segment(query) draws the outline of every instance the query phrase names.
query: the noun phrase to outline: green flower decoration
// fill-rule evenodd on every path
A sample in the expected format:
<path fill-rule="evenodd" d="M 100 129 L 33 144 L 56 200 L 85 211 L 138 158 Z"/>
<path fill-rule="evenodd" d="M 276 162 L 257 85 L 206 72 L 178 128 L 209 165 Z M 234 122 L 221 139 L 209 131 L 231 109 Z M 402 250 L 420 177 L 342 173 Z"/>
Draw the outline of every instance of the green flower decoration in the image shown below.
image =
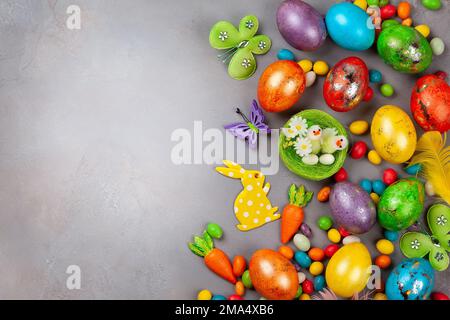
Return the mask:
<path fill-rule="evenodd" d="M 248 15 L 241 19 L 238 30 L 229 21 L 220 21 L 215 24 L 210 31 L 209 40 L 211 47 L 228 51 L 218 56 L 225 63 L 231 58 L 228 67 L 228 72 L 231 77 L 238 80 L 243 80 L 249 78 L 256 71 L 256 60 L 253 54 L 266 54 L 270 49 L 271 45 L 271 41 L 269 37 L 265 35 L 259 35 L 255 36 L 259 26 L 259 22 L 256 16 Z"/>
<path fill-rule="evenodd" d="M 409 258 L 421 258 L 428 254 L 429 254 L 429 261 L 433 268 L 439 271 L 443 271 L 447 269 L 449 265 L 449 257 L 447 252 L 450 251 L 450 207 L 443 204 L 434 204 L 429 210 L 427 216 L 427 221 L 432 234 L 431 236 L 417 232 L 408 232 L 403 235 L 400 241 L 400 249 L 405 256 Z"/>

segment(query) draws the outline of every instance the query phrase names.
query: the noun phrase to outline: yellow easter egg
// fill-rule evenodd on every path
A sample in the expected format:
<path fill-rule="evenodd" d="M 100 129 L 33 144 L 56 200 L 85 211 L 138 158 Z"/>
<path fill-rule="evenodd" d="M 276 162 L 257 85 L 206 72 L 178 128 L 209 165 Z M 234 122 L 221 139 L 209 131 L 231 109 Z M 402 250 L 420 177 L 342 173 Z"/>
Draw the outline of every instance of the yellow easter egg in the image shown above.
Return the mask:
<path fill-rule="evenodd" d="M 362 135 L 367 132 L 367 131 L 369 127 L 369 123 L 366 121 L 362 120 L 359 120 L 352 122 L 349 127 L 350 132 L 355 135 Z"/>
<path fill-rule="evenodd" d="M 379 165 L 382 161 L 381 157 L 379 155 L 375 150 L 370 150 L 368 154 L 368 158 L 369 162 L 370 162 L 375 165 Z"/>
<path fill-rule="evenodd" d="M 359 242 L 355 242 L 346 245 L 340 248 L 330 259 L 327 266 L 325 276 L 328 287 L 337 295 L 341 297 L 348 298 L 361 291 L 365 288 L 371 273 L 371 267 L 372 263 L 370 254 L 365 245 Z"/>
<path fill-rule="evenodd" d="M 395 248 L 392 242 L 386 239 L 381 239 L 376 243 L 376 247 L 379 252 L 385 255 L 389 255 L 393 253 Z"/>
<path fill-rule="evenodd" d="M 312 70 L 313 64 L 310 60 L 306 59 L 299 61 L 298 63 L 301 67 L 303 70 L 305 74 L 310 71 Z"/>
<path fill-rule="evenodd" d="M 365 11 L 366 11 L 366 10 L 368 6 L 368 4 L 366 0 L 356 0 L 352 3 L 355 5 L 359 7 Z"/>
<path fill-rule="evenodd" d="M 430 32 L 430 28 L 426 25 L 422 24 L 424 25 L 419 25 L 414 28 L 426 38 L 429 36 Z"/>
<path fill-rule="evenodd" d="M 371 127 L 371 137 L 374 148 L 381 158 L 391 163 L 398 164 L 405 162 L 410 159 L 414 152 L 416 147 L 417 137 L 414 125 L 407 113 L 397 106 L 390 105 L 386 105 L 379 108 L 376 112 L 372 120 Z"/>
<path fill-rule="evenodd" d="M 211 300 L 212 298 L 212 293 L 208 290 L 204 289 L 206 290 L 201 290 L 198 294 L 197 299 L 200 300 Z"/>

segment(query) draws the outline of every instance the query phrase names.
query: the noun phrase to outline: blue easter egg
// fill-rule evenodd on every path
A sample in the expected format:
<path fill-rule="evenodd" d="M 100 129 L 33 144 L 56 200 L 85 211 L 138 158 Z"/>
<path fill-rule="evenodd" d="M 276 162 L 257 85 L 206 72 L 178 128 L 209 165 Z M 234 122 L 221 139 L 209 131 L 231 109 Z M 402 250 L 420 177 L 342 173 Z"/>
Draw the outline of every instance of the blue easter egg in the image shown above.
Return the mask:
<path fill-rule="evenodd" d="M 371 83 L 380 83 L 382 79 L 382 74 L 378 70 L 372 69 L 370 70 L 369 71 L 369 79 Z"/>
<path fill-rule="evenodd" d="M 325 286 L 325 277 L 323 275 L 319 275 L 314 278 L 314 287 L 315 291 L 321 291 Z"/>
<path fill-rule="evenodd" d="M 371 21 L 367 13 L 359 7 L 351 3 L 343 2 L 331 6 L 326 15 L 325 20 L 327 29 L 330 36 L 336 44 L 346 49 L 354 51 L 360 51 L 369 49 L 375 41 L 375 28 L 368 28 L 368 21 Z"/>
<path fill-rule="evenodd" d="M 427 300 L 434 287 L 434 271 L 429 261 L 421 258 L 415 258 L 413 259 L 405 259 L 392 270 L 386 282 L 385 292 L 389 300 Z"/>
<path fill-rule="evenodd" d="M 361 180 L 359 184 L 366 192 L 370 194 L 372 191 L 372 182 L 368 179 L 365 179 Z"/>
<path fill-rule="evenodd" d="M 384 233 L 384 237 L 388 240 L 392 242 L 393 242 L 397 241 L 398 237 L 398 233 L 397 231 L 385 230 Z"/>
<path fill-rule="evenodd" d="M 386 188 L 386 185 L 383 181 L 379 180 L 374 180 L 372 183 L 372 188 L 374 192 L 380 196 L 382 195 Z"/>
<path fill-rule="evenodd" d="M 277 58 L 280 60 L 290 60 L 294 61 L 295 60 L 295 56 L 293 52 L 287 49 L 280 49 L 277 54 Z"/>
<path fill-rule="evenodd" d="M 309 268 L 309 267 L 311 264 L 311 260 L 307 253 L 302 251 L 297 251 L 294 256 L 295 261 L 303 268 Z"/>
<path fill-rule="evenodd" d="M 227 298 L 225 296 L 221 295 L 214 295 L 212 298 L 212 300 L 227 300 Z"/>
<path fill-rule="evenodd" d="M 421 169 L 421 164 L 417 163 L 419 164 L 417 164 L 410 166 L 404 168 L 404 171 L 410 175 L 417 175 Z"/>

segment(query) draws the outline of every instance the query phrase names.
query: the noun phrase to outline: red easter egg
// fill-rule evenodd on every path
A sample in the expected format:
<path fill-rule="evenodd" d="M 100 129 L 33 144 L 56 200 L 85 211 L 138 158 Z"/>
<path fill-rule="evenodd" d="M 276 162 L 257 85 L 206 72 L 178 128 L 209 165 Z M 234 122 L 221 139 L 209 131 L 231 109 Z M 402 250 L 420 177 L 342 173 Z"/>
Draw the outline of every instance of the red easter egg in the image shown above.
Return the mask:
<path fill-rule="evenodd" d="M 350 156 L 354 159 L 360 159 L 365 156 L 366 153 L 368 148 L 366 143 L 362 141 L 357 141 L 359 142 L 354 143 L 352 147 L 350 152 Z"/>
<path fill-rule="evenodd" d="M 324 250 L 325 256 L 329 258 L 331 258 L 334 254 L 340 248 L 339 245 L 335 244 L 329 244 Z"/>
<path fill-rule="evenodd" d="M 431 296 L 431 300 L 449 300 L 449 297 L 443 293 L 439 292 L 432 292 L 430 298 Z"/>
<path fill-rule="evenodd" d="M 341 168 L 340 168 L 338 172 L 334 175 L 334 178 L 336 182 L 339 182 L 347 180 L 348 176 L 348 175 L 345 169 L 343 167 Z"/>
<path fill-rule="evenodd" d="M 342 238 L 344 238 L 352 234 L 345 229 L 346 228 L 340 227 L 339 226 L 338 230 L 341 235 Z"/>
<path fill-rule="evenodd" d="M 302 289 L 303 293 L 310 294 L 312 294 L 314 291 L 314 285 L 312 281 L 307 279 L 302 283 Z"/>
<path fill-rule="evenodd" d="M 396 15 L 397 9 L 394 5 L 390 4 L 387 5 L 380 8 L 380 15 L 382 20 L 390 19 Z"/>
<path fill-rule="evenodd" d="M 368 86 L 367 91 L 363 99 L 363 101 L 368 102 L 373 98 L 374 92 L 372 88 Z"/>
<path fill-rule="evenodd" d="M 243 300 L 245 299 L 240 296 L 236 294 L 232 294 L 234 295 L 230 295 L 228 298 L 228 300 Z"/>
<path fill-rule="evenodd" d="M 386 185 L 390 185 L 396 181 L 397 181 L 398 177 L 398 176 L 397 172 L 393 169 L 391 168 L 387 168 L 389 169 L 384 170 L 383 175 L 383 181 Z"/>

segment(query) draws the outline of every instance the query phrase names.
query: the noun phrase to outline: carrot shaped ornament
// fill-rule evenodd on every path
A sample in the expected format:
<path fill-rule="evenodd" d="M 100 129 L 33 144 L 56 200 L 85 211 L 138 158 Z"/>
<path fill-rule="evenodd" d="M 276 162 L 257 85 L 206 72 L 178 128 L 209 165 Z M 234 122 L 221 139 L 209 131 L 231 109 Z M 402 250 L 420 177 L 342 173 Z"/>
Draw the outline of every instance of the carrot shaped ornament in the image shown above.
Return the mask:
<path fill-rule="evenodd" d="M 298 187 L 294 184 L 292 184 L 289 190 L 288 194 L 289 200 L 289 204 L 284 207 L 281 218 L 281 242 L 284 244 L 288 242 L 294 235 L 300 227 L 303 221 L 304 217 L 303 208 L 309 203 L 313 196 L 313 192 L 306 191 L 303 185 L 301 185 Z"/>
<path fill-rule="evenodd" d="M 191 251 L 198 256 L 204 258 L 204 262 L 207 267 L 212 271 L 224 279 L 234 284 L 238 281 L 233 273 L 233 268 L 231 262 L 226 253 L 219 249 L 214 247 L 214 243 L 210 235 L 204 230 L 203 236 L 194 236 L 194 242 L 190 242 L 188 246 Z"/>

